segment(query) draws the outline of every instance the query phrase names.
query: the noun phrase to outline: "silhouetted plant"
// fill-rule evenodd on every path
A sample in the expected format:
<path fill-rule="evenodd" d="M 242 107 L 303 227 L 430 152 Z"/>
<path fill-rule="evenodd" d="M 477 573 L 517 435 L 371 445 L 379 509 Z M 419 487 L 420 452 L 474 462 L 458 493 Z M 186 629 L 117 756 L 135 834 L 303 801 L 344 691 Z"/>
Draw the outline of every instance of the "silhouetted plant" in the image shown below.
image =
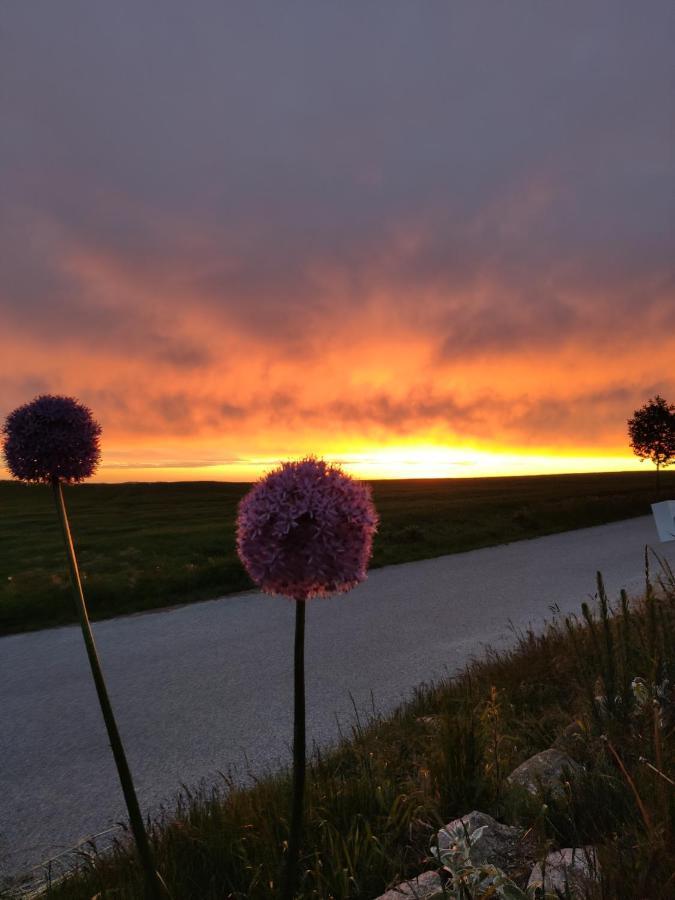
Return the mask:
<path fill-rule="evenodd" d="M 145 873 L 147 896 L 153 900 L 166 896 L 160 877 L 157 873 L 127 760 L 109 698 L 90 623 L 61 484 L 79 483 L 93 474 L 99 464 L 101 428 L 87 407 L 68 397 L 49 395 L 41 395 L 10 413 L 3 426 L 3 452 L 10 472 L 18 479 L 27 482 L 51 484 L 65 544 L 73 590 L 86 649 L 101 709 L 127 807 L 140 861 Z"/>
<path fill-rule="evenodd" d="M 352 479 L 336 467 L 314 458 L 307 458 L 300 461 L 284 463 L 257 483 L 240 503 L 237 527 L 237 548 L 242 561 L 252 579 L 265 591 L 294 599 L 296 606 L 294 677 L 293 799 L 286 873 L 282 896 L 287 900 L 295 896 L 302 829 L 306 762 L 304 661 L 305 606 L 308 599 L 347 591 L 365 579 L 378 519 L 368 486 Z"/>
<path fill-rule="evenodd" d="M 660 395 L 656 395 L 636 411 L 628 421 L 628 429 L 631 448 L 640 459 L 649 459 L 656 465 L 656 483 L 659 487 L 660 469 L 675 461 L 675 405 L 669 404 Z"/>

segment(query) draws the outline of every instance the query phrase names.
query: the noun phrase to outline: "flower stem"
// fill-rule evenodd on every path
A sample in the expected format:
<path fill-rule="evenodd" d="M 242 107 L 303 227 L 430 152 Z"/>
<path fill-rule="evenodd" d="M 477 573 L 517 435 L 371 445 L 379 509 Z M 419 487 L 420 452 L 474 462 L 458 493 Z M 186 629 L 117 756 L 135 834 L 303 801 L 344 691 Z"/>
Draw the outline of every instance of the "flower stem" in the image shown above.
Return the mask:
<path fill-rule="evenodd" d="M 131 826 L 146 881 L 146 896 L 151 900 L 162 900 L 168 895 L 156 868 L 140 810 L 130 771 L 110 702 L 90 624 L 64 500 L 61 482 L 56 478 L 52 483 L 56 507 L 63 534 L 69 565 L 72 585 L 87 653 L 102 713 L 127 807 Z"/>
<path fill-rule="evenodd" d="M 306 762 L 305 688 L 304 665 L 305 599 L 296 599 L 296 608 L 294 662 L 294 729 L 293 752 L 293 793 L 292 810 L 285 883 L 283 893 L 283 900 L 294 900 L 298 879 L 298 866 L 302 836 Z"/>

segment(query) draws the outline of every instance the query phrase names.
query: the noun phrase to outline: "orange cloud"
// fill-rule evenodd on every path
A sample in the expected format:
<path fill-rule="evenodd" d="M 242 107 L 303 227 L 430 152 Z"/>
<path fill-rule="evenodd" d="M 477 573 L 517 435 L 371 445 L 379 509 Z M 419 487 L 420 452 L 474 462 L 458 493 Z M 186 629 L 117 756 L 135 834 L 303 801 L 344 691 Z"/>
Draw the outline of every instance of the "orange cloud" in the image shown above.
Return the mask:
<path fill-rule="evenodd" d="M 529 325 L 530 306 L 520 307 L 511 286 L 485 274 L 468 295 L 429 287 L 418 304 L 375 266 L 362 274 L 363 296 L 357 306 L 344 272 L 313 272 L 324 312 L 305 327 L 300 353 L 283 333 L 278 341 L 266 326 L 257 335 L 235 310 L 213 309 L 178 263 L 144 268 L 77 247 L 64 255 L 64 267 L 81 292 L 111 324 L 84 337 L 74 316 L 70 330 L 65 322 L 57 339 L 16 325 L 5 335 L 3 401 L 7 409 L 41 391 L 73 393 L 92 406 L 105 428 L 103 478 L 249 477 L 278 458 L 316 452 L 346 459 L 357 470 L 371 474 L 419 473 L 491 473 L 497 468 L 538 471 L 631 465 L 625 438 L 625 419 L 645 396 L 673 385 L 654 373 L 668 373 L 675 348 L 675 336 L 654 335 L 669 300 L 665 290 L 645 313 L 654 323 L 637 335 L 627 321 L 614 330 L 609 353 L 595 309 L 609 309 L 603 293 L 586 292 L 578 324 L 559 336 L 547 316 Z M 453 309 L 469 336 L 453 326 Z M 628 304 L 626 295 L 613 294 L 613 303 Z M 578 298 L 565 295 L 565 303 L 574 308 Z M 515 331 L 502 342 L 501 331 Z"/>

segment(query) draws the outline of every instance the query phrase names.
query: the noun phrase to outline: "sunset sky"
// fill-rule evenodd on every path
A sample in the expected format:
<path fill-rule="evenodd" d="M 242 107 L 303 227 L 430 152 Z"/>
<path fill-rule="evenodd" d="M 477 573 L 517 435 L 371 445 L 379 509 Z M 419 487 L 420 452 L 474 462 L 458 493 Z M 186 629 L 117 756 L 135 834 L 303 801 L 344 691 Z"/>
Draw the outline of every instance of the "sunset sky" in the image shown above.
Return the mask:
<path fill-rule="evenodd" d="M 305 2 L 34 0 L 2 4 L 0 28 L 0 417 L 42 392 L 72 394 L 91 407 L 104 429 L 101 480 L 248 479 L 279 459 L 314 452 L 341 461 L 363 476 L 444 476 L 640 468 L 627 446 L 626 418 L 655 392 L 675 402 L 675 5 L 671 0 L 592 2 L 408 0 Z"/>

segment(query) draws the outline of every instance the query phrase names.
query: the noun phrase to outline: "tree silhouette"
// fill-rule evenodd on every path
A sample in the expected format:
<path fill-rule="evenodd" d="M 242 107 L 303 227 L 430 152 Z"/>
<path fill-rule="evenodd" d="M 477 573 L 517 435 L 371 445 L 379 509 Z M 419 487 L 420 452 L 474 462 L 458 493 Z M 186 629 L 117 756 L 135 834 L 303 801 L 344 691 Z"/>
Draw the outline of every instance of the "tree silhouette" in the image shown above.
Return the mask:
<path fill-rule="evenodd" d="M 628 421 L 628 429 L 631 447 L 636 455 L 642 459 L 649 459 L 656 465 L 656 480 L 658 488 L 660 469 L 675 462 L 675 405 L 669 404 L 660 395 L 656 395 L 636 411 Z"/>

